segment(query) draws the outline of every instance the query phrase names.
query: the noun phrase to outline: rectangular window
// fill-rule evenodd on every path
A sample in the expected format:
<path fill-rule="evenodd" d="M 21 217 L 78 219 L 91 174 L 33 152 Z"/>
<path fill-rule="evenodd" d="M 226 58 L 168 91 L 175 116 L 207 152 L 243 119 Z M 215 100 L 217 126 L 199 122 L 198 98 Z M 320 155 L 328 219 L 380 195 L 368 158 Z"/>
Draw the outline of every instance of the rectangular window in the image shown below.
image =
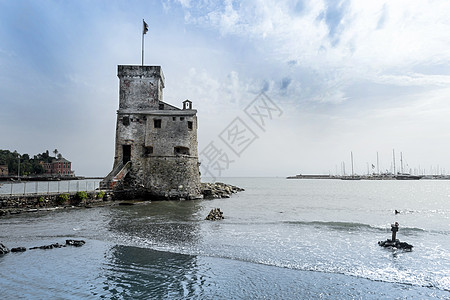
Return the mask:
<path fill-rule="evenodd" d="M 176 117 L 173 117 L 172 120 L 175 121 L 176 121 Z"/>
<path fill-rule="evenodd" d="M 184 121 L 184 117 L 180 117 L 180 121 Z"/>
<path fill-rule="evenodd" d="M 122 121 L 123 125 L 128 126 L 130 124 L 130 120 L 128 116 L 124 116 L 122 119 Z"/>
<path fill-rule="evenodd" d="M 164 105 L 165 104 L 161 103 L 159 105 L 159 110 L 164 110 Z"/>
<path fill-rule="evenodd" d="M 161 119 L 154 119 L 154 128 L 161 128 Z"/>
<path fill-rule="evenodd" d="M 189 155 L 189 148 L 181 146 L 176 146 L 178 147 L 174 147 L 174 154 L 177 155 Z"/>
<path fill-rule="evenodd" d="M 193 129 L 193 122 L 192 121 L 188 121 L 188 129 L 191 130 Z"/>
<path fill-rule="evenodd" d="M 144 146 L 143 156 L 146 157 L 151 156 L 149 155 L 153 154 L 153 147 L 151 146 Z"/>

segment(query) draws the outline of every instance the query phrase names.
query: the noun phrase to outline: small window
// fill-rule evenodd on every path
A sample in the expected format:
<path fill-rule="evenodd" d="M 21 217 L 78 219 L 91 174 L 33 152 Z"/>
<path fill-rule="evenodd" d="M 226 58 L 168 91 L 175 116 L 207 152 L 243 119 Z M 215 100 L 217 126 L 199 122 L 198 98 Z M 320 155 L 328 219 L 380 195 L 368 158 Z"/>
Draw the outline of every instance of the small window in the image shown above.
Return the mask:
<path fill-rule="evenodd" d="M 188 129 L 191 130 L 193 129 L 193 122 L 191 121 L 186 122 L 188 123 Z"/>
<path fill-rule="evenodd" d="M 161 128 L 161 119 L 154 119 L 154 128 Z"/>
<path fill-rule="evenodd" d="M 189 155 L 189 148 L 180 146 L 176 146 L 178 147 L 174 147 L 174 154 L 177 155 Z"/>
<path fill-rule="evenodd" d="M 124 116 L 126 117 L 123 117 L 122 121 L 123 125 L 128 126 L 130 124 L 130 120 L 128 116 Z"/>
<path fill-rule="evenodd" d="M 164 110 L 164 105 L 165 104 L 161 103 L 159 105 L 159 110 Z"/>
<path fill-rule="evenodd" d="M 153 154 L 153 147 L 151 146 L 144 146 L 144 157 L 148 157 L 149 155 Z"/>
<path fill-rule="evenodd" d="M 184 117 L 180 117 L 180 121 L 184 121 Z"/>
<path fill-rule="evenodd" d="M 176 121 L 176 117 L 172 117 L 172 120 L 175 121 Z"/>

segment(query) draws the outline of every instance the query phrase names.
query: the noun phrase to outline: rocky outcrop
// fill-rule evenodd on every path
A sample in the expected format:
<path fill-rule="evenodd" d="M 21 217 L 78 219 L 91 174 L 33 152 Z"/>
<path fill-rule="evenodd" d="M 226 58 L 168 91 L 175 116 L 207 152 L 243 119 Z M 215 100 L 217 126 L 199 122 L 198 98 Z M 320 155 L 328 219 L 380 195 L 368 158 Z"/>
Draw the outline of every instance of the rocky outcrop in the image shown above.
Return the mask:
<path fill-rule="evenodd" d="M 40 246 L 32 247 L 28 249 L 30 250 L 41 249 L 43 250 L 59 248 L 70 246 L 80 247 L 85 244 L 85 240 L 73 240 L 69 239 L 71 240 L 66 240 L 65 244 L 54 243 L 52 244 Z M 5 254 L 10 252 L 14 253 L 21 252 L 25 252 L 27 249 L 24 247 L 16 247 L 11 249 L 11 251 L 5 246 L 4 245 L 0 243 L 0 254 Z"/>
<path fill-rule="evenodd" d="M 42 249 L 42 250 L 58 248 L 64 247 L 66 246 L 58 243 L 54 243 L 54 244 L 39 246 L 33 247 L 28 249 L 31 250 L 38 249 Z"/>
<path fill-rule="evenodd" d="M 85 241 L 81 240 L 66 240 L 66 243 L 64 244 L 55 243 L 53 244 L 36 247 L 29 248 L 30 250 L 39 249 L 49 249 L 60 248 L 68 246 L 72 246 L 79 247 L 85 244 Z"/>
<path fill-rule="evenodd" d="M 232 194 L 239 192 L 244 191 L 244 189 L 231 185 L 219 182 L 215 182 L 217 183 L 202 183 L 201 186 L 203 196 L 205 199 L 226 198 L 230 198 Z"/>
<path fill-rule="evenodd" d="M 215 208 L 213 209 L 212 209 L 206 218 L 206 220 L 208 220 L 215 221 L 224 219 L 223 214 L 223 212 L 221 212 L 220 208 Z"/>
<path fill-rule="evenodd" d="M 25 252 L 26 250 L 26 248 L 24 247 L 15 247 L 17 248 L 13 248 L 12 247 L 11 252 Z"/>
<path fill-rule="evenodd" d="M 383 247 L 388 248 L 395 248 L 404 250 L 408 251 L 412 251 L 413 246 L 405 242 L 400 242 L 398 239 L 394 241 L 390 240 L 392 239 L 388 239 L 385 241 L 379 241 L 378 244 Z"/>
<path fill-rule="evenodd" d="M 66 245 L 74 246 L 76 247 L 80 247 L 85 244 L 85 241 L 83 240 L 66 240 Z"/>
<path fill-rule="evenodd" d="M 10 250 L 5 246 L 1 243 L 0 244 L 0 255 L 6 254 L 10 252 Z"/>

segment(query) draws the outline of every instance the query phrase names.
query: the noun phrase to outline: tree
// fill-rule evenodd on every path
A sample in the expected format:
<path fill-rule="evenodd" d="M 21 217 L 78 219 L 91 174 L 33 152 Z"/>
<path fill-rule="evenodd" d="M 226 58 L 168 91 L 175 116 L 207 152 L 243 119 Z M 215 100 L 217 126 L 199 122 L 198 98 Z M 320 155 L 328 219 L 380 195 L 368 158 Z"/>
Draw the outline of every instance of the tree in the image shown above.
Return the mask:
<path fill-rule="evenodd" d="M 55 158 L 57 156 L 58 152 L 58 150 L 56 149 L 52 152 L 55 154 Z"/>

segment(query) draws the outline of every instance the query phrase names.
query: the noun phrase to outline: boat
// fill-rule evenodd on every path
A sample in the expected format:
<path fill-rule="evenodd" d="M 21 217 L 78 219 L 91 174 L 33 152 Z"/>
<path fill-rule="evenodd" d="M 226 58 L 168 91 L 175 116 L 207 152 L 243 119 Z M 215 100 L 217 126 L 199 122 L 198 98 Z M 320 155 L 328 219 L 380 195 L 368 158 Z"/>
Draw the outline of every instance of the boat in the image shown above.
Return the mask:
<path fill-rule="evenodd" d="M 341 177 L 341 180 L 361 180 L 361 177 L 359 176 L 345 176 Z"/>
<path fill-rule="evenodd" d="M 419 180 L 423 178 L 423 176 L 419 175 L 403 174 L 399 173 L 401 174 L 396 175 L 395 178 L 397 180 Z"/>
<path fill-rule="evenodd" d="M 400 153 L 401 171 L 402 172 L 396 173 L 398 174 L 394 176 L 396 180 L 419 180 L 424 176 L 418 175 L 414 175 L 407 173 L 403 173 L 403 155 L 401 151 Z"/>

